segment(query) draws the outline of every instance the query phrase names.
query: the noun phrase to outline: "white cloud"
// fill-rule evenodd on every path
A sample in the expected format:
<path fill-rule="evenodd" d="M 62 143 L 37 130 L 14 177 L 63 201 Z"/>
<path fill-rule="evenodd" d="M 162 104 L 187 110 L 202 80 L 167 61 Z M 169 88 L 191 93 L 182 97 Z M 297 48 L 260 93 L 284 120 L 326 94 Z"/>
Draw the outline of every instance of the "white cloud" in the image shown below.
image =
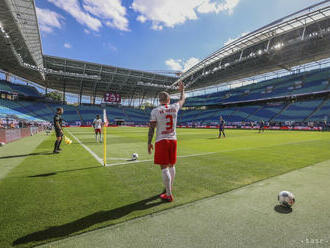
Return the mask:
<path fill-rule="evenodd" d="M 98 31 L 102 25 L 101 21 L 87 13 L 87 12 L 83 11 L 78 0 L 47 0 L 52 3 L 59 8 L 63 9 L 76 19 L 79 23 L 86 26 L 91 29 L 95 31 Z"/>
<path fill-rule="evenodd" d="M 73 47 L 72 46 L 70 43 L 64 43 L 64 47 L 69 49 Z"/>
<path fill-rule="evenodd" d="M 191 57 L 191 58 L 187 60 L 184 64 L 184 68 L 183 71 L 187 71 L 189 69 L 193 66 L 200 62 L 200 59 L 193 57 Z"/>
<path fill-rule="evenodd" d="M 165 64 L 171 69 L 177 71 L 182 71 L 183 68 L 181 64 L 178 60 L 170 59 L 169 59 L 165 61 Z"/>
<path fill-rule="evenodd" d="M 235 41 L 244 36 L 248 34 L 248 32 L 243 32 L 239 37 L 235 38 L 230 38 L 226 41 L 224 43 L 225 46 L 229 44 L 234 41 Z"/>
<path fill-rule="evenodd" d="M 38 19 L 39 26 L 41 31 L 47 33 L 52 33 L 54 30 L 54 28 L 58 28 L 59 30 L 62 26 L 62 23 L 64 19 L 63 16 L 62 16 L 55 12 L 48 9 L 43 9 L 36 7 L 36 12 Z"/>
<path fill-rule="evenodd" d="M 132 9 L 140 14 L 137 18 L 137 20 L 143 23 L 148 20 L 152 22 L 151 29 L 158 30 L 162 30 L 163 26 L 168 27 L 173 27 L 177 25 L 182 24 L 189 20 L 194 20 L 198 19 L 198 14 L 214 13 L 227 12 L 232 15 L 234 9 L 238 4 L 240 0 L 171 0 L 133 0 L 131 7 Z"/>
<path fill-rule="evenodd" d="M 121 0 L 83 0 L 83 8 L 91 14 L 104 20 L 106 25 L 123 31 L 129 31 L 128 25 L 129 23 L 128 19 L 126 17 L 126 8 L 121 4 Z"/>
<path fill-rule="evenodd" d="M 144 15 L 139 15 L 137 18 L 138 21 L 142 23 L 144 23 L 148 20 L 147 19 Z"/>
<path fill-rule="evenodd" d="M 84 31 L 86 34 L 90 34 L 91 33 L 90 30 L 86 29 L 84 29 Z"/>
<path fill-rule="evenodd" d="M 180 71 L 186 71 L 199 62 L 200 62 L 200 59 L 193 57 L 192 57 L 187 60 L 177 59 L 178 60 L 173 59 L 169 59 L 165 61 L 165 63 L 171 70 Z"/>
<path fill-rule="evenodd" d="M 240 0 L 226 0 L 221 2 L 217 1 L 218 2 L 211 2 L 210 0 L 206 0 L 202 2 L 202 3 L 197 9 L 198 12 L 201 13 L 210 13 L 214 12 L 215 13 L 219 13 L 225 11 L 229 12 L 228 13 L 228 14 L 232 14 L 234 9 L 238 4 Z"/>

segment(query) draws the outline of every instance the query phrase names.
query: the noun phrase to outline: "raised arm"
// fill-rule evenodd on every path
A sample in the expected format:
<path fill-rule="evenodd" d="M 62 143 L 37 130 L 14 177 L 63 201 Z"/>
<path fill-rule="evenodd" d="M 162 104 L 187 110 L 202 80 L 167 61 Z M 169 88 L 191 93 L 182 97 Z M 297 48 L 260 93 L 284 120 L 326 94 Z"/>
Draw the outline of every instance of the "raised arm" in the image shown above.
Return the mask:
<path fill-rule="evenodd" d="M 180 80 L 179 86 L 179 90 L 181 94 L 180 93 L 180 98 L 179 102 L 180 108 L 184 105 L 186 97 L 185 96 L 184 87 L 184 83 L 181 81 Z"/>

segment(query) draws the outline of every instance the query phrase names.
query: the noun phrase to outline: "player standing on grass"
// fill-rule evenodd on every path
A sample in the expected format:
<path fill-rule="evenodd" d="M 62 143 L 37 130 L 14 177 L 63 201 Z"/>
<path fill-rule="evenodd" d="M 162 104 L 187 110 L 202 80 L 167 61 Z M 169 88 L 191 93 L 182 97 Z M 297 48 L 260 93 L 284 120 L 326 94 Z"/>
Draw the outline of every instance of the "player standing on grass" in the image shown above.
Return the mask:
<path fill-rule="evenodd" d="M 149 131 L 148 134 L 148 151 L 151 155 L 153 148 L 152 139 L 153 139 L 155 128 L 157 128 L 156 135 L 155 150 L 154 159 L 154 163 L 160 165 L 162 173 L 163 182 L 167 193 L 160 194 L 160 198 L 169 202 L 173 202 L 172 188 L 175 176 L 175 167 L 177 156 L 177 147 L 176 128 L 178 111 L 183 105 L 185 101 L 184 86 L 183 82 L 179 82 L 179 89 L 181 94 L 180 99 L 176 104 L 170 104 L 170 95 L 166 92 L 159 92 L 159 98 L 160 106 L 152 110 L 151 114 Z"/>
<path fill-rule="evenodd" d="M 59 153 L 61 150 L 60 145 L 62 141 L 63 134 L 62 121 L 63 108 L 57 108 L 57 111 L 54 117 L 54 125 L 56 137 L 56 141 L 55 141 L 53 153 Z"/>
<path fill-rule="evenodd" d="M 218 138 L 221 138 L 221 133 L 223 134 L 224 138 L 226 137 L 225 132 L 224 134 L 225 122 L 222 117 L 223 116 L 220 116 L 219 123 L 219 134 Z"/>
<path fill-rule="evenodd" d="M 94 129 L 95 133 L 95 138 L 97 143 L 98 141 L 98 139 L 101 144 L 102 140 L 102 136 L 101 132 L 102 126 L 103 123 L 101 117 L 100 119 L 100 115 L 96 115 L 96 119 L 94 119 L 93 124 Z M 99 134 L 99 140 L 98 138 L 98 133 Z"/>
<path fill-rule="evenodd" d="M 262 119 L 260 122 L 259 130 L 259 134 L 262 130 L 263 133 L 265 129 L 265 123 Z"/>

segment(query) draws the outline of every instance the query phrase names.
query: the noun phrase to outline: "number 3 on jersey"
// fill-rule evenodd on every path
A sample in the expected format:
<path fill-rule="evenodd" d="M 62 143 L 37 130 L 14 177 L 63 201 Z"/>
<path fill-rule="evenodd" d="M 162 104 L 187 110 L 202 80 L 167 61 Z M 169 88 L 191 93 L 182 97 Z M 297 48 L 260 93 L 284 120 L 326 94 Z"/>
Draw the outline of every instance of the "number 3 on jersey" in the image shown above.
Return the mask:
<path fill-rule="evenodd" d="M 167 115 L 166 118 L 168 121 L 166 124 L 166 130 L 172 130 L 173 128 L 173 116 L 171 115 Z"/>

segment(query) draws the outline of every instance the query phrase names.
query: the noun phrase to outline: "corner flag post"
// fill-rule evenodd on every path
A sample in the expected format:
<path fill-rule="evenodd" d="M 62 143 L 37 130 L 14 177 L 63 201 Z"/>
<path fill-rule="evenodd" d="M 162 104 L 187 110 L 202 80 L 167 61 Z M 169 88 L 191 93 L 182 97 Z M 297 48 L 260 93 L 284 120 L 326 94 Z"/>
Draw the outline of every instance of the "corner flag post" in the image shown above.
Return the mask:
<path fill-rule="evenodd" d="M 103 118 L 104 122 L 103 131 L 103 141 L 104 147 L 103 145 L 104 151 L 104 166 L 106 166 L 107 156 L 107 131 L 108 121 L 106 113 L 106 109 L 104 107 L 103 112 Z"/>

